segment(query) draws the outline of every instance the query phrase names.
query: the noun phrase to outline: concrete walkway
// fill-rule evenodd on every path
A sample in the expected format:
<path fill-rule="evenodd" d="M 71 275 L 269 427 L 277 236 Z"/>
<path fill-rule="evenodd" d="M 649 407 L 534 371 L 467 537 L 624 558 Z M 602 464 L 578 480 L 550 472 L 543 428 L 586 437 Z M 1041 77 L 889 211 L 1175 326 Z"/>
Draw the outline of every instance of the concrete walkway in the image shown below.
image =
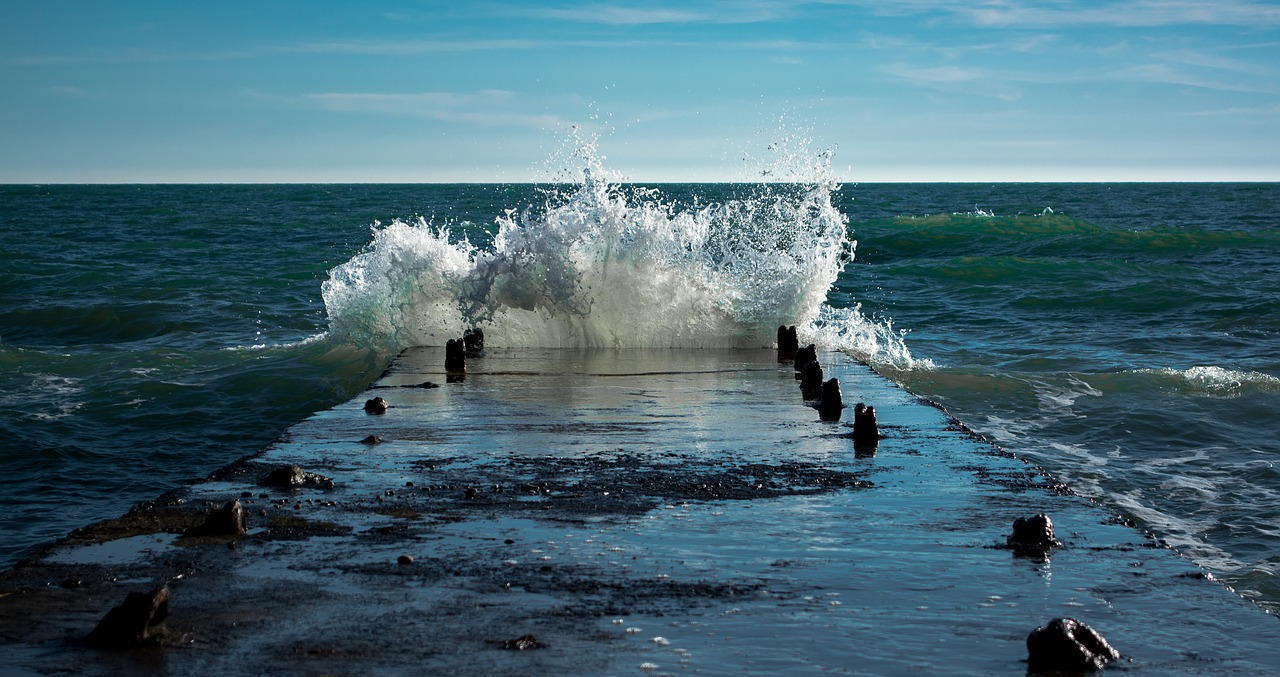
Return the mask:
<path fill-rule="evenodd" d="M 465 381 L 447 383 L 441 349 L 416 349 L 401 356 L 367 395 L 301 422 L 268 450 L 108 523 L 86 527 L 0 577 L 0 674 L 213 674 L 1025 674 L 1027 633 L 1056 617 L 1075 617 L 1101 632 L 1124 656 L 1118 667 L 1145 675 L 1278 674 L 1280 623 L 1108 513 L 965 431 L 941 412 L 840 354 L 819 354 L 828 377 L 839 377 L 848 409 L 841 423 L 824 423 L 802 399 L 791 369 L 768 351 L 578 351 L 494 349 L 469 363 Z M 82 639 L 124 595 L 169 583 L 170 615 L 139 648 L 112 651 L 88 647 Z M 1001 549 L 1014 518 L 1049 513 L 1064 544 L 1044 560 Z M 233 498 L 247 509 L 250 533 L 242 538 L 176 535 Z M 885 438 L 873 453 L 856 454 L 849 436 L 854 402 L 874 404 Z M 291 490 L 257 486 L 271 469 L 293 463 L 334 481 Z M 365 413 L 364 401 L 379 395 L 391 406 L 382 416 Z"/>

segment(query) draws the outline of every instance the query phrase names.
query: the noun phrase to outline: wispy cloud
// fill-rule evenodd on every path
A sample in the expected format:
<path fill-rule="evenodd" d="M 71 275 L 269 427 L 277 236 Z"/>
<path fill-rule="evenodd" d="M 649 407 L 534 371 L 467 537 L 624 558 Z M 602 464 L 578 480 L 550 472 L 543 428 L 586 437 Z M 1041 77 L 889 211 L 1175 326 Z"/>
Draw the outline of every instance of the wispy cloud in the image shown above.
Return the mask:
<path fill-rule="evenodd" d="M 284 52 L 402 56 L 433 53 L 570 49 L 662 49 L 687 48 L 703 50 L 711 48 L 777 50 L 824 50 L 847 49 L 848 44 L 831 41 L 801 41 L 781 39 L 769 40 L 729 40 L 721 41 L 654 39 L 637 38 L 624 40 L 602 39 L 565 39 L 543 40 L 512 39 L 451 41 L 445 40 L 369 41 L 360 40 L 316 42 L 283 47 L 278 50 Z"/>
<path fill-rule="evenodd" d="M 916 14 L 951 15 L 976 26 L 1022 28 L 1107 27 L 1130 28 L 1184 25 L 1259 26 L 1280 26 L 1280 7 L 1273 3 L 1247 0 L 1144 0 L 1101 3 L 1085 0 L 902 0 L 890 4 L 873 0 L 829 0 L 831 4 L 843 4 L 861 7 L 878 14 L 898 16 Z"/>
<path fill-rule="evenodd" d="M 982 74 L 977 70 L 955 66 L 949 66 L 926 68 L 914 67 L 903 64 L 892 64 L 884 67 L 883 72 L 907 80 L 920 83 L 935 84 L 947 84 L 971 82 L 983 78 Z"/>
<path fill-rule="evenodd" d="M 1250 2 L 1245 0 L 1141 0 L 1136 2 L 1117 2 L 1101 5 L 1091 2 L 986 2 L 967 4 L 944 3 L 953 6 L 949 9 L 981 26 L 1038 27 L 1086 26 L 1131 28 L 1182 25 L 1231 25 L 1235 26 L 1280 25 L 1280 7 L 1273 4 Z"/>
<path fill-rule="evenodd" d="M 315 42 L 282 47 L 278 51 L 289 52 L 307 53 L 384 55 L 412 55 L 441 52 L 460 52 L 537 49 L 557 44 L 549 41 L 518 39 L 480 39 L 476 40 L 410 40 L 396 41 L 374 40 L 350 40 Z"/>
<path fill-rule="evenodd" d="M 1169 62 L 1202 68 L 1233 72 L 1245 74 L 1272 76 L 1275 71 L 1275 67 L 1265 67 L 1259 64 L 1243 60 L 1225 57 L 1201 51 L 1187 50 L 1157 53 L 1156 56 Z"/>
<path fill-rule="evenodd" d="M 1228 81 L 1223 79 L 1192 74 L 1167 63 L 1147 63 L 1121 69 L 1113 73 L 1112 78 L 1116 80 L 1180 86 L 1224 92 L 1259 93 L 1275 94 L 1278 90 L 1275 86 L 1252 85 Z"/>
<path fill-rule="evenodd" d="M 11 65 L 33 66 L 56 65 L 159 63 L 193 61 L 221 61 L 247 59 L 261 54 L 251 50 L 236 50 L 193 52 L 175 51 L 160 51 L 136 48 L 128 48 L 109 51 L 104 50 L 57 54 L 33 54 L 10 57 L 5 62 Z"/>
<path fill-rule="evenodd" d="M 611 25 L 638 25 L 692 23 L 731 24 L 754 23 L 778 19 L 790 10 L 791 4 L 784 2 L 758 0 L 754 2 L 723 2 L 701 3 L 701 7 L 691 8 L 689 3 L 680 3 L 673 7 L 655 7 L 651 5 L 591 3 L 574 7 L 554 7 L 532 8 L 520 12 L 525 15 L 542 19 Z"/>
<path fill-rule="evenodd" d="M 1190 113 L 1190 115 L 1199 117 L 1216 116 L 1271 116 L 1280 114 L 1280 104 L 1275 105 L 1252 107 L 1237 107 L 1212 110 L 1207 110 Z"/>
<path fill-rule="evenodd" d="M 704 13 L 684 10 L 653 8 L 641 8 L 604 5 L 595 5 L 586 7 L 570 8 L 544 8 L 530 12 L 542 18 L 580 22 L 619 25 L 629 25 L 698 22 L 709 20 Z"/>
<path fill-rule="evenodd" d="M 523 111 L 515 93 L 507 90 L 484 90 L 475 92 L 363 93 L 341 92 L 307 94 L 304 99 L 327 111 L 421 117 L 442 121 L 465 123 L 489 127 L 529 127 L 539 129 L 564 127 L 570 124 L 557 115 L 546 113 L 531 113 Z"/>
<path fill-rule="evenodd" d="M 1016 101 L 1022 97 L 1021 91 L 981 70 L 957 66 L 919 67 L 898 63 L 881 67 L 881 72 L 912 84 L 942 91 L 967 93 L 996 98 L 1007 101 Z"/>

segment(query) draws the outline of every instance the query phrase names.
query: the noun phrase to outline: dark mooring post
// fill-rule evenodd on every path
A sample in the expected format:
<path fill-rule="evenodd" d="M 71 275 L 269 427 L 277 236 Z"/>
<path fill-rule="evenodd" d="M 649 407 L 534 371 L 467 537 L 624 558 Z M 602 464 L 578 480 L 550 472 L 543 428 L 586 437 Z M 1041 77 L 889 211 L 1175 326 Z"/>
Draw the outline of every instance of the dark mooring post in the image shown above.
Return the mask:
<path fill-rule="evenodd" d="M 799 347 L 796 326 L 779 326 L 777 330 L 777 358 L 779 362 L 788 362 L 794 360 Z"/>
<path fill-rule="evenodd" d="M 853 440 L 856 449 L 873 450 L 878 444 L 880 437 L 875 409 L 860 402 L 854 407 L 854 421 Z"/>
<path fill-rule="evenodd" d="M 795 355 L 794 364 L 795 375 L 796 379 L 801 379 L 805 368 L 809 363 L 817 360 L 816 347 L 813 343 L 807 346 L 798 349 Z"/>
<path fill-rule="evenodd" d="M 821 364 L 817 360 L 813 360 L 806 365 L 803 372 L 800 386 L 803 398 L 805 402 L 816 400 L 821 397 L 822 393 L 824 374 Z"/>
<path fill-rule="evenodd" d="M 447 341 L 445 348 L 445 369 L 447 373 L 447 380 L 452 381 L 457 380 L 464 375 L 466 370 L 465 366 L 466 358 L 465 345 L 464 340 L 451 339 Z"/>
<path fill-rule="evenodd" d="M 844 407 L 842 399 L 841 389 L 838 379 L 833 378 L 823 383 L 821 390 L 821 397 L 816 406 L 818 410 L 820 419 L 824 421 L 839 421 Z"/>

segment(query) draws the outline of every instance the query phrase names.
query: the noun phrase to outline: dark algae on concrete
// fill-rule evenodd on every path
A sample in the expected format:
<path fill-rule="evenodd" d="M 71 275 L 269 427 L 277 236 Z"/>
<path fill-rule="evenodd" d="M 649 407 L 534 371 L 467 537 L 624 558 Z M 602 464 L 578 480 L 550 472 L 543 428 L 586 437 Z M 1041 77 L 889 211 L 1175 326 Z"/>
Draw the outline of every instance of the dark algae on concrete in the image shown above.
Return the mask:
<path fill-rule="evenodd" d="M 446 374 L 444 349 L 408 350 L 374 386 L 386 405 L 366 414 L 367 395 L 311 417 L 266 450 L 109 521 L 78 530 L 0 576 L 0 653 L 15 674 L 725 674 L 854 673 L 1022 674 L 1064 666 L 1029 657 L 1029 646 L 1098 635 L 1115 653 L 1066 667 L 1158 674 L 1274 674 L 1280 624 L 1171 552 L 1031 467 L 976 438 L 946 415 L 840 354 L 813 355 L 849 401 L 873 406 L 837 421 L 806 404 L 792 365 L 771 351 L 504 350 L 473 341 Z"/>

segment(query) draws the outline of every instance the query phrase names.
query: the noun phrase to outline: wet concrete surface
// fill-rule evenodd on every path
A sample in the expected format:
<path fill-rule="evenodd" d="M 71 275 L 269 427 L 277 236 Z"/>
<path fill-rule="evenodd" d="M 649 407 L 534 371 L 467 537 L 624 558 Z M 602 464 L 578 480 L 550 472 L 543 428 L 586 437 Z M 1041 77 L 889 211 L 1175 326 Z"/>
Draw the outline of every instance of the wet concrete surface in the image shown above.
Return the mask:
<path fill-rule="evenodd" d="M 19 674 L 718 674 L 1025 674 L 1026 635 L 1055 617 L 1077 617 L 1103 634 L 1124 656 L 1113 669 L 1149 674 L 1275 674 L 1280 623 L 1111 514 L 973 435 L 946 415 L 840 354 L 820 354 L 827 377 L 839 377 L 848 409 L 841 423 L 822 422 L 802 398 L 793 370 L 768 351 L 580 351 L 492 349 L 469 362 L 465 381 L 447 383 L 441 348 L 403 354 L 368 394 L 303 421 L 269 449 L 113 520 L 81 529 L 0 577 L 0 672 Z M 125 595 L 167 582 L 171 591 L 169 616 L 139 645 L 114 651 L 91 648 L 83 639 Z M 1043 559 L 1002 548 L 1015 518 L 1049 513 L 1063 544 Z M 247 510 L 250 532 L 244 537 L 184 536 L 212 508 L 239 499 Z M 852 404 L 874 404 L 884 438 L 873 452 L 853 449 Z M 290 463 L 334 481 L 289 489 L 258 484 L 274 469 Z M 377 396 L 388 402 L 386 414 L 366 414 L 364 400 Z"/>

